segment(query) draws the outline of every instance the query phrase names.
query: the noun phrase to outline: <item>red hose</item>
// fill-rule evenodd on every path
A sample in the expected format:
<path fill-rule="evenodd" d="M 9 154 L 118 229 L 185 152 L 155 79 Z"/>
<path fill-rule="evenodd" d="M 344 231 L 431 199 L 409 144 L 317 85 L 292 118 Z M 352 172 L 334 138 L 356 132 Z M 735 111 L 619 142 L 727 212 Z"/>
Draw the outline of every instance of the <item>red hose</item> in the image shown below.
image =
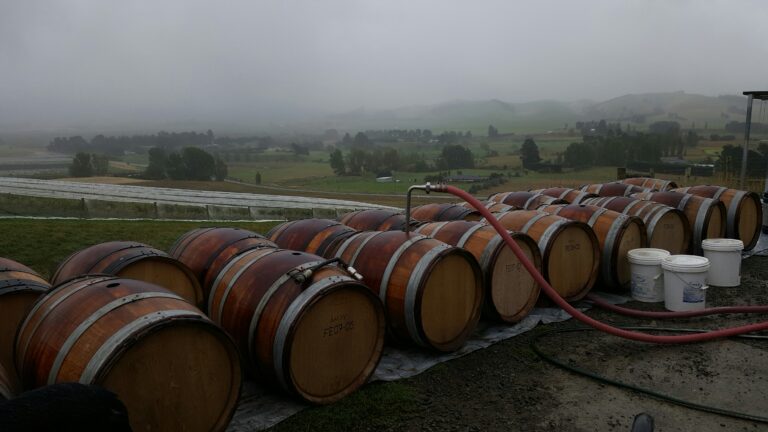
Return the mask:
<path fill-rule="evenodd" d="M 545 294 L 560 307 L 576 319 L 598 330 L 617 336 L 633 340 L 652 343 L 664 343 L 668 344 L 697 342 L 749 333 L 768 329 L 768 322 L 764 322 L 722 329 L 702 333 L 668 336 L 652 335 L 644 333 L 620 329 L 594 319 L 577 310 L 562 298 L 550 285 L 527 258 L 524 253 L 492 213 L 470 194 L 458 188 L 447 185 L 428 186 L 427 191 L 447 192 L 460 198 L 472 205 L 483 215 L 488 223 L 497 231 L 512 250 L 526 269 L 541 287 Z"/>
<path fill-rule="evenodd" d="M 649 311 L 645 311 L 621 307 L 610 303 L 593 294 L 589 294 L 585 297 L 597 306 L 610 311 L 628 316 L 643 318 L 663 319 L 696 317 L 719 314 L 746 313 L 768 313 L 768 306 L 733 306 L 708 308 L 700 310 L 691 311 L 671 312 L 664 311 L 660 312 Z"/>

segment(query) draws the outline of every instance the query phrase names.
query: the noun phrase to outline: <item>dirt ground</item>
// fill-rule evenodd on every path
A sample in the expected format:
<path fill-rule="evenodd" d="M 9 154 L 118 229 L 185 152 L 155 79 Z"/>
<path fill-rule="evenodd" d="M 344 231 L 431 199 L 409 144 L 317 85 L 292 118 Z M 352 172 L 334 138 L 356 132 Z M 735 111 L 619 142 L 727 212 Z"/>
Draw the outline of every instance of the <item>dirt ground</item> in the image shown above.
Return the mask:
<path fill-rule="evenodd" d="M 574 319 L 556 324 L 541 325 L 534 330 L 458 359 L 437 366 L 411 379 L 396 381 L 415 392 L 414 402 L 398 413 L 371 412 L 371 421 L 361 420 L 352 426 L 339 424 L 334 430 L 519 431 L 629 431 L 635 415 L 644 411 L 654 417 L 657 431 L 747 431 L 768 430 L 768 425 L 696 411 L 589 379 L 558 368 L 540 359 L 528 346 L 533 337 L 548 330 L 578 327 Z M 590 331 L 560 334 L 546 337 L 538 344 L 542 350 L 572 364 L 605 376 L 697 403 L 763 416 L 768 416 L 768 341 L 735 339 L 680 346 L 661 346 L 628 341 Z M 743 262 L 741 288 L 711 288 L 707 295 L 707 305 L 768 304 L 768 257 L 752 257 Z M 643 325 L 647 326 L 710 329 L 765 319 L 765 315 L 747 316 L 720 316 L 670 321 L 635 320 L 592 308 L 589 315 L 619 325 Z M 307 430 L 308 426 L 300 421 L 303 412 L 275 427 L 279 430 Z M 629 302 L 628 307 L 661 310 L 663 305 Z M 374 417 L 387 415 L 395 419 L 384 426 Z"/>

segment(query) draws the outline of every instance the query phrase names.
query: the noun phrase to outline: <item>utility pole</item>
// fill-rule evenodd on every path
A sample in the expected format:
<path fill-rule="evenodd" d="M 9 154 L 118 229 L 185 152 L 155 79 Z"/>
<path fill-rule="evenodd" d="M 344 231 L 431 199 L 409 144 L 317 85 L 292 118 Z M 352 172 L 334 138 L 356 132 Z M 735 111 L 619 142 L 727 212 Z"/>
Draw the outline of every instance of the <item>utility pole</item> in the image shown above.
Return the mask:
<path fill-rule="evenodd" d="M 745 135 L 742 158 L 741 171 L 740 175 L 739 188 L 743 190 L 745 187 L 745 180 L 747 167 L 748 149 L 752 117 L 752 108 L 754 99 L 763 100 L 768 100 L 768 91 L 746 91 L 742 93 L 748 97 L 747 109 L 745 127 Z M 768 169 L 766 173 L 765 191 L 768 191 Z"/>

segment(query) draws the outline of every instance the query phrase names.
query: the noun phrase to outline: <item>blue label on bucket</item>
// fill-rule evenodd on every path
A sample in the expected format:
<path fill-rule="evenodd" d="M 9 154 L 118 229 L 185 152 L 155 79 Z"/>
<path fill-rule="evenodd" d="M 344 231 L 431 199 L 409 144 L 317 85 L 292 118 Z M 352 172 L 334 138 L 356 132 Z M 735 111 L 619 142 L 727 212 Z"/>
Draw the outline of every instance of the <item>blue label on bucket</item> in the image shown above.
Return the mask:
<path fill-rule="evenodd" d="M 683 303 L 699 303 L 705 301 L 705 290 L 701 289 L 702 283 L 687 283 L 684 289 L 683 296 Z"/>

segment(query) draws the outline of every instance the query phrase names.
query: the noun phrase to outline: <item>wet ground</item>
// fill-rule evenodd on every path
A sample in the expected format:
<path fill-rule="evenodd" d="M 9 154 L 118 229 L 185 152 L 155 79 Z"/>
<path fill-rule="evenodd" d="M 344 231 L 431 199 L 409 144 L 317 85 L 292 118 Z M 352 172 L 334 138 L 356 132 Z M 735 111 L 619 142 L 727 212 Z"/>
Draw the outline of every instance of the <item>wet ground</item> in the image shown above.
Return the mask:
<path fill-rule="evenodd" d="M 629 431 L 635 415 L 644 411 L 654 417 L 657 431 L 747 431 L 768 430 L 768 424 L 736 419 L 694 410 L 580 376 L 556 367 L 540 359 L 529 347 L 531 340 L 547 330 L 572 328 L 580 325 L 574 319 L 565 322 L 539 326 L 534 330 L 455 360 L 437 366 L 414 378 L 398 381 L 415 395 L 411 404 L 397 412 L 387 412 L 385 403 L 380 411 L 368 408 L 367 414 L 352 427 L 346 424 L 329 425 L 319 429 L 337 430 L 514 431 Z M 746 340 L 734 339 L 687 345 L 663 346 L 629 341 L 591 331 L 558 334 L 545 337 L 539 343 L 542 350 L 568 363 L 601 375 L 700 404 L 768 417 L 768 340 Z M 707 306 L 768 304 L 768 257 L 753 257 L 743 261 L 742 286 L 735 288 L 712 288 L 707 295 Z M 766 319 L 766 315 L 717 316 L 671 321 L 630 319 L 593 308 L 589 315 L 612 324 L 705 329 L 719 328 Z M 281 430 L 307 430 L 308 425 L 300 419 L 304 412 L 277 426 Z M 630 302 L 627 307 L 661 310 L 662 305 Z M 387 417 L 391 421 L 382 421 L 377 417 Z"/>

